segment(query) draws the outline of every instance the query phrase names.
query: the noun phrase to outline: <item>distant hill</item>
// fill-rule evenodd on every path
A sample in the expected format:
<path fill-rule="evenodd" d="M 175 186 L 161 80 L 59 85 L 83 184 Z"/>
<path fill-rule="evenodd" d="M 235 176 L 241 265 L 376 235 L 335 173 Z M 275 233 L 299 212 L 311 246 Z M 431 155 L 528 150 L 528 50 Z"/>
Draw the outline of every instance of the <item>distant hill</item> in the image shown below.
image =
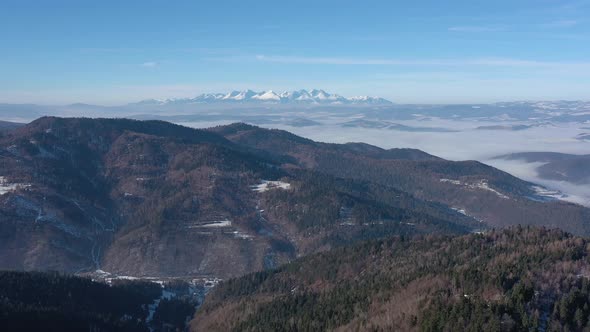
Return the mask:
<path fill-rule="evenodd" d="M 525 130 L 530 128 L 533 126 L 527 125 L 490 125 L 486 126 L 480 126 L 475 129 L 480 130 L 501 130 L 514 131 Z"/>
<path fill-rule="evenodd" d="M 374 241 L 305 257 L 277 269 L 251 274 L 224 282 L 209 295 L 191 323 L 192 331 L 401 331 L 581 331 L 589 325 L 590 289 L 587 239 L 573 237 L 560 231 L 537 228 L 515 228 L 453 238 L 430 235 L 414 241 L 398 237 L 380 241 Z"/>
<path fill-rule="evenodd" d="M 144 332 L 156 330 L 175 329 L 183 330 L 186 326 L 186 319 L 194 313 L 195 304 L 189 295 L 185 295 L 188 284 L 180 282 L 171 282 L 161 285 L 150 281 L 128 280 L 117 280 L 108 284 L 94 281 L 90 279 L 56 273 L 0 271 L 0 326 L 7 331 L 131 331 Z"/>
<path fill-rule="evenodd" d="M 343 127 L 363 128 L 380 129 L 385 129 L 402 131 L 413 132 L 456 132 L 456 130 L 449 129 L 445 128 L 435 127 L 420 127 L 408 126 L 388 121 L 383 121 L 367 120 L 361 119 L 347 122 L 342 124 Z"/>
<path fill-rule="evenodd" d="M 23 126 L 25 124 L 12 122 L 4 121 L 0 121 L 0 133 L 12 130 L 19 127 Z"/>

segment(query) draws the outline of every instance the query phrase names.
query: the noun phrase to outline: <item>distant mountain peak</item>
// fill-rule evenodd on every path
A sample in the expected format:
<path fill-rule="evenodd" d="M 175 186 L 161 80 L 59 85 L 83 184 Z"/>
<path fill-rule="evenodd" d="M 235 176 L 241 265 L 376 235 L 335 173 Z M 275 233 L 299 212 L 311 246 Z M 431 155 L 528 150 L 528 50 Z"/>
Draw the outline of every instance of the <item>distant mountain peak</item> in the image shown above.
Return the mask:
<path fill-rule="evenodd" d="M 362 96 L 346 98 L 337 94 L 332 94 L 320 89 L 313 89 L 310 91 L 303 89 L 292 91 L 285 91 L 281 93 L 277 93 L 272 90 L 257 92 L 252 90 L 234 91 L 227 93 L 204 93 L 193 98 L 173 99 L 168 99 L 164 101 L 149 99 L 134 104 L 137 105 L 154 105 L 202 103 L 258 103 L 285 104 L 307 104 L 330 105 L 337 105 L 341 104 L 348 105 L 383 105 L 392 104 L 392 102 L 383 98 L 377 97 Z"/>
<path fill-rule="evenodd" d="M 251 97 L 252 100 L 269 101 L 281 101 L 281 97 L 271 90 L 267 90 L 269 91 L 262 92 L 255 95 Z"/>

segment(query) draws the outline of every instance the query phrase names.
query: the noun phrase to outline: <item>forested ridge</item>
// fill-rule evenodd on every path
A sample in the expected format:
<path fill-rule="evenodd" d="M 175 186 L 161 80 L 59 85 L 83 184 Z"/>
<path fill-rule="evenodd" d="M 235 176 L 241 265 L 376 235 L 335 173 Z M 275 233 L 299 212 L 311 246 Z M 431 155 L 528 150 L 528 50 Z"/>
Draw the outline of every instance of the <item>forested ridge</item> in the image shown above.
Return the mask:
<path fill-rule="evenodd" d="M 233 142 L 214 132 L 189 128 L 158 121 L 139 121 L 123 119 L 42 118 L 0 137 L 0 162 L 3 167 L 2 180 L 12 187 L 0 199 L 0 267 L 9 270 L 57 270 L 71 273 L 100 269 L 117 274 L 137 276 L 214 275 L 221 278 L 241 275 L 284 263 L 301 255 L 360 240 L 403 234 L 438 232 L 461 234 L 482 226 L 479 222 L 442 204 L 419 199 L 408 193 L 362 180 L 345 179 L 297 166 L 299 162 L 296 157 Z M 302 148 L 319 144 L 283 131 L 268 131 L 257 128 L 261 140 L 271 132 L 279 138 L 267 137 L 269 144 L 281 144 L 282 137 Z M 379 148 L 356 144 L 330 146 L 337 151 L 373 154 L 377 158 L 395 158 Z M 252 188 L 268 180 L 281 180 L 291 185 L 289 190 L 274 189 L 258 193 Z M 228 220 L 222 227 L 207 227 L 210 222 Z M 234 125 L 227 128 L 254 128 L 246 125 Z"/>
<path fill-rule="evenodd" d="M 438 158 L 418 150 L 406 149 L 383 149 L 363 143 L 331 144 L 310 141 L 281 130 L 269 130 L 243 124 L 234 124 L 210 129 L 236 144 L 265 151 L 273 154 L 292 157 L 297 167 L 308 169 L 333 176 L 337 178 L 359 180 L 379 185 L 390 190 L 400 191 L 422 200 L 441 203 L 448 206 L 463 209 L 470 215 L 492 227 L 506 227 L 520 224 L 542 226 L 554 228 L 558 227 L 574 234 L 587 236 L 590 232 L 590 227 L 586 221 L 590 218 L 590 210 L 581 206 L 561 201 L 545 202 L 543 197 L 537 197 L 531 184 L 492 167 L 476 161 L 450 161 Z"/>
<path fill-rule="evenodd" d="M 148 331 L 144 321 L 148 313 L 147 306 L 160 296 L 162 291 L 160 286 L 151 282 L 125 281 L 112 286 L 106 284 L 94 282 L 90 279 L 60 274 L 56 272 L 19 272 L 1 271 L 0 276 L 0 326 L 3 330 L 10 331 L 22 330 L 27 331 L 43 330 L 64 331 Z"/>
<path fill-rule="evenodd" d="M 162 285 L 150 281 L 132 280 L 113 280 L 111 285 L 94 281 L 89 278 L 63 274 L 56 272 L 26 272 L 0 271 L 0 331 L 121 331 L 185 331 L 187 318 L 193 314 L 196 306 L 194 298 L 186 292 L 187 284 L 181 281 L 165 283 L 166 290 L 174 292 L 175 296 L 161 299 L 163 292 Z M 158 305 L 154 306 L 155 300 L 159 300 Z"/>
<path fill-rule="evenodd" d="M 193 330 L 276 331 L 294 331 L 349 330 L 374 331 L 402 330 L 417 331 L 576 331 L 589 330 L 590 298 L 588 240 L 570 235 L 561 231 L 530 227 L 516 227 L 511 229 L 454 237 L 428 235 L 417 239 L 398 237 L 341 248 L 303 258 L 275 270 L 256 273 L 222 283 L 210 296 L 198 312 L 192 324 Z"/>
<path fill-rule="evenodd" d="M 578 235 L 590 235 L 590 209 L 570 203 L 539 201 L 529 183 L 481 163 L 447 161 L 418 150 L 406 149 L 385 149 L 361 143 L 331 144 L 317 142 L 280 130 L 270 130 L 244 124 L 236 124 L 203 130 L 189 128 L 161 121 L 140 121 L 125 119 L 98 119 L 45 117 L 0 136 L 0 163 L 3 169 L 0 180 L 7 189 L 0 197 L 0 268 L 8 270 L 54 270 L 72 273 L 101 269 L 115 274 L 137 276 L 166 276 L 211 275 L 224 279 L 280 265 L 301 256 L 360 241 L 398 235 L 426 234 L 458 234 L 522 224 L 561 228 Z M 274 188 L 264 191 L 254 189 L 267 181 L 282 181 L 288 189 Z"/>

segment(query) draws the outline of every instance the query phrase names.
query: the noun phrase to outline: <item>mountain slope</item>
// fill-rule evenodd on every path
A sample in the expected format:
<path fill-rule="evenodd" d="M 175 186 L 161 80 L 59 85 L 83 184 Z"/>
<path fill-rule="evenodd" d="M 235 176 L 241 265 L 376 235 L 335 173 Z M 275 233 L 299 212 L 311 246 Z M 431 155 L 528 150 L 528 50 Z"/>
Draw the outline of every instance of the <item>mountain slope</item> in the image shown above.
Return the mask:
<path fill-rule="evenodd" d="M 7 269 L 49 269 L 73 272 L 103 269 L 114 273 L 141 276 L 172 275 L 211 275 L 224 278 L 279 265 L 298 256 L 359 240 L 395 234 L 416 234 L 433 232 L 462 233 L 481 226 L 476 220 L 442 205 L 418 199 L 407 193 L 360 180 L 344 179 L 294 166 L 298 161 L 291 156 L 237 144 L 213 132 L 192 129 L 157 121 L 41 118 L 0 138 L 0 160 L 3 164 L 0 186 L 0 247 L 1 267 Z M 346 145 L 333 148 L 361 152 L 381 158 L 396 157 L 389 152 L 362 145 Z M 401 154 L 410 158 L 436 158 L 420 152 L 403 150 Z M 298 137 L 300 144 L 315 143 Z"/>
<path fill-rule="evenodd" d="M 0 269 L 48 269 L 73 272 L 101 269 L 120 275 L 147 276 L 208 276 L 226 278 L 281 265 L 298 257 L 363 240 L 396 235 L 410 236 L 428 233 L 463 234 L 488 228 L 522 224 L 558 226 L 579 234 L 588 234 L 588 209 L 573 204 L 535 201 L 528 183 L 477 162 L 450 162 L 411 148 L 386 150 L 364 144 L 328 144 L 315 142 L 283 131 L 263 129 L 241 124 L 198 130 L 159 121 L 137 121 L 121 119 L 78 119 L 43 118 L 0 137 Z"/>
<path fill-rule="evenodd" d="M 589 324 L 590 290 L 587 240 L 573 237 L 563 232 L 536 228 L 514 228 L 509 230 L 502 230 L 453 238 L 430 236 L 415 240 L 396 238 L 372 242 L 305 257 L 275 270 L 256 273 L 222 283 L 209 296 L 192 321 L 192 331 L 322 331 L 326 330 L 353 331 L 441 331 L 580 330 Z"/>
<path fill-rule="evenodd" d="M 519 224 L 532 224 L 558 227 L 577 234 L 590 234 L 590 226 L 587 222 L 590 218 L 590 210 L 581 206 L 560 201 L 538 202 L 547 198 L 538 196 L 531 183 L 519 179 L 499 170 L 476 161 L 453 162 L 434 157 L 417 150 L 409 150 L 399 149 L 385 150 L 365 145 L 348 144 L 340 145 L 313 142 L 280 130 L 266 130 L 251 126 L 239 124 L 210 129 L 223 135 L 232 142 L 272 153 L 291 156 L 295 159 L 294 166 L 327 174 L 337 177 L 377 183 L 388 188 L 404 192 L 422 200 L 437 202 L 454 208 L 481 221 L 488 226 L 503 227 Z"/>
<path fill-rule="evenodd" d="M 19 127 L 23 126 L 24 124 L 12 122 L 4 121 L 0 121 L 0 134 L 3 132 L 9 131 Z"/>

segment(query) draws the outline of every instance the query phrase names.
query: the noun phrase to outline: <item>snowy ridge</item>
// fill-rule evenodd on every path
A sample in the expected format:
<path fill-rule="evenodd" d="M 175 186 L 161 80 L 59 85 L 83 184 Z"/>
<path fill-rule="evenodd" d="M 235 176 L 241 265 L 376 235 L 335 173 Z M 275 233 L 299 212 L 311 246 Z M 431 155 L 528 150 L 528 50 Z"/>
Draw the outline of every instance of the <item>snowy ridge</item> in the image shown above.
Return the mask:
<path fill-rule="evenodd" d="M 286 91 L 281 93 L 277 93 L 272 90 L 257 92 L 250 90 L 238 91 L 234 91 L 227 93 L 212 93 L 202 94 L 192 98 L 171 99 L 163 100 L 149 99 L 133 104 L 138 106 L 147 105 L 173 105 L 197 103 L 270 103 L 293 104 L 316 104 L 339 105 L 387 105 L 393 103 L 381 97 L 359 96 L 348 98 L 336 94 L 332 94 L 320 89 L 314 89 L 310 91 L 302 89 L 295 91 Z"/>

